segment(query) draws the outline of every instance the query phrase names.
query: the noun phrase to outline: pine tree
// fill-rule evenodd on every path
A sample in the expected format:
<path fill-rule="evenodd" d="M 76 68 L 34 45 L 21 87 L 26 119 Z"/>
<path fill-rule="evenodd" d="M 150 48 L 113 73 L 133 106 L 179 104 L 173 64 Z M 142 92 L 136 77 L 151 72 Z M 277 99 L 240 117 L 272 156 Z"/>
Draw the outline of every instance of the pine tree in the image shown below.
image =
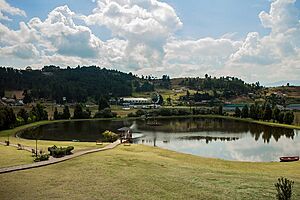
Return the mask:
<path fill-rule="evenodd" d="M 54 115 L 53 114 L 54 120 L 59 120 L 60 116 L 59 118 L 59 114 L 57 108 L 55 108 Z"/>
<path fill-rule="evenodd" d="M 278 107 L 276 105 L 275 108 L 273 110 L 272 115 L 272 119 L 278 121 L 279 123 L 279 117 L 280 111 Z"/>
<path fill-rule="evenodd" d="M 65 106 L 63 110 L 63 119 L 70 119 L 70 114 L 69 107 L 67 106 Z"/>
<path fill-rule="evenodd" d="M 83 114 L 83 110 L 81 105 L 80 104 L 76 104 L 74 111 L 73 118 L 76 119 L 81 119 Z"/>
<path fill-rule="evenodd" d="M 247 105 L 245 105 L 242 110 L 241 117 L 244 118 L 248 118 L 249 114 L 249 110 Z"/>
<path fill-rule="evenodd" d="M 271 120 L 272 116 L 272 110 L 270 106 L 270 104 L 266 104 L 264 112 L 263 120 Z"/>
<path fill-rule="evenodd" d="M 256 120 L 258 118 L 257 107 L 255 104 L 253 104 L 250 106 L 250 110 L 249 117 Z"/>
<path fill-rule="evenodd" d="M 109 104 L 107 100 L 107 99 L 102 96 L 101 96 L 99 100 L 99 104 L 98 109 L 100 111 L 105 109 L 106 108 L 110 108 Z"/>
<path fill-rule="evenodd" d="M 235 111 L 235 116 L 237 117 L 241 117 L 241 111 L 238 106 L 237 108 L 236 106 Z"/>

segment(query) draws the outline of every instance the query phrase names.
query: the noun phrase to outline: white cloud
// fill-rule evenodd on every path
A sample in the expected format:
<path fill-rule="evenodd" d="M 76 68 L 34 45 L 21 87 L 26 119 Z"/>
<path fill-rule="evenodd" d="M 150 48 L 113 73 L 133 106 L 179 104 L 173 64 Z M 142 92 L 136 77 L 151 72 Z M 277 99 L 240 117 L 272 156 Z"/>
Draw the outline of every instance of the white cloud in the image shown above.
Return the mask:
<path fill-rule="evenodd" d="M 140 74 L 150 74 L 157 75 L 168 74 L 174 77 L 183 76 L 203 76 L 206 72 L 213 76 L 234 75 L 249 81 L 263 80 L 264 83 L 286 79 L 300 79 L 300 36 L 299 10 L 295 5 L 295 0 L 272 0 L 270 11 L 263 11 L 258 15 L 264 28 L 270 29 L 270 34 L 262 35 L 256 32 L 248 33 L 244 40 L 234 40 L 234 33 L 225 34 L 220 38 L 202 38 L 195 40 L 178 39 L 176 32 L 184 26 L 173 8 L 166 3 L 155 0 L 105 0 L 96 2 L 96 7 L 91 14 L 86 16 L 75 13 L 66 6 L 57 7 L 49 13 L 45 20 L 33 18 L 26 23 L 21 21 L 19 30 L 12 30 L 0 23 L 0 54 L 2 63 L 9 63 L 5 56 L 13 58 L 14 56 L 28 65 L 39 66 L 46 64 L 55 64 L 63 66 L 90 65 L 97 65 L 116 68 L 123 71 L 130 71 Z M 92 28 L 105 26 L 112 34 L 110 39 L 103 41 L 92 32 Z M 6 13 L 12 14 L 25 15 L 25 12 L 16 8 Z M 0 13 L 0 19 L 4 11 L 1 6 Z M 0 5 L 5 1 L 0 0 Z"/>
<path fill-rule="evenodd" d="M 0 20 L 6 20 L 11 21 L 11 19 L 7 16 L 3 14 L 6 13 L 12 15 L 16 15 L 25 16 L 26 18 L 26 14 L 25 11 L 22 10 L 18 8 L 13 7 L 10 5 L 4 0 L 0 0 Z"/>
<path fill-rule="evenodd" d="M 173 35 L 176 31 L 182 27 L 182 23 L 176 14 L 175 10 L 167 4 L 156 0 L 108 0 L 104 1 L 97 1 L 97 8 L 94 9 L 92 15 L 82 17 L 88 25 L 95 24 L 105 26 L 112 31 L 113 36 L 120 38 L 127 41 L 127 45 L 125 51 L 125 55 L 124 64 L 128 65 L 131 69 L 137 71 L 145 68 L 154 68 L 162 65 L 162 61 L 164 54 L 164 50 L 163 48 L 166 43 L 168 38 Z"/>
<path fill-rule="evenodd" d="M 0 49 L 0 55 L 3 56 L 9 56 L 13 58 L 15 57 L 23 59 L 31 59 L 38 56 L 39 54 L 39 53 L 35 47 L 34 45 L 30 44 L 18 44 L 20 45 L 15 45 L 7 47 L 1 48 Z"/>
<path fill-rule="evenodd" d="M 300 49 L 300 33 L 299 10 L 295 5 L 296 0 L 276 0 L 271 3 L 271 7 L 269 13 L 264 11 L 259 14 L 259 16 L 264 27 L 272 29 L 271 30 L 270 34 L 265 36 L 260 36 L 259 33 L 254 32 L 248 34 L 240 49 L 232 55 L 230 60 L 226 64 L 225 69 L 226 73 L 235 72 L 235 75 L 238 75 L 242 77 L 252 76 L 251 80 L 256 79 L 263 80 L 266 82 L 271 82 L 275 80 L 283 80 L 300 79 L 299 63 L 300 57 L 299 51 Z"/>

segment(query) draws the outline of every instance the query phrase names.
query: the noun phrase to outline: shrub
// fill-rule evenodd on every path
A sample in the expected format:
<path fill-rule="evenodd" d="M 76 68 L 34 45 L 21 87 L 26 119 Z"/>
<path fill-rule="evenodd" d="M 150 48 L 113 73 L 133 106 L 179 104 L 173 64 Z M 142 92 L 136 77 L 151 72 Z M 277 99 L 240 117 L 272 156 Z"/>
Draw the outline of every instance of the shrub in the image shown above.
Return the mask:
<path fill-rule="evenodd" d="M 34 160 L 34 162 L 38 162 L 48 160 L 49 158 L 49 154 L 40 154 L 42 155 L 38 155 Z"/>
<path fill-rule="evenodd" d="M 107 130 L 106 131 L 102 133 L 104 143 L 105 142 L 113 142 L 117 140 L 119 136 L 115 133 Z"/>
<path fill-rule="evenodd" d="M 145 111 L 141 109 L 140 109 L 136 111 L 136 115 L 138 116 L 142 116 L 147 114 L 146 111 Z"/>
<path fill-rule="evenodd" d="M 286 178 L 280 177 L 282 178 L 278 178 L 278 183 L 275 184 L 275 187 L 277 191 L 277 195 L 276 196 L 278 200 L 290 200 L 292 197 L 292 190 L 294 182 L 294 181 L 289 180 Z"/>
<path fill-rule="evenodd" d="M 133 113 L 129 113 L 128 112 L 127 117 L 137 117 L 137 114 Z"/>
<path fill-rule="evenodd" d="M 50 155 L 56 158 L 66 156 L 64 155 L 69 155 L 73 153 L 70 151 L 74 150 L 74 147 L 73 146 L 63 147 L 58 147 L 54 145 L 55 146 L 49 147 L 48 148 L 49 153 L 50 151 Z"/>
<path fill-rule="evenodd" d="M 112 112 L 110 108 L 106 108 L 102 110 L 97 112 L 94 116 L 94 118 L 114 118 L 118 115 L 116 114 L 118 113 Z"/>

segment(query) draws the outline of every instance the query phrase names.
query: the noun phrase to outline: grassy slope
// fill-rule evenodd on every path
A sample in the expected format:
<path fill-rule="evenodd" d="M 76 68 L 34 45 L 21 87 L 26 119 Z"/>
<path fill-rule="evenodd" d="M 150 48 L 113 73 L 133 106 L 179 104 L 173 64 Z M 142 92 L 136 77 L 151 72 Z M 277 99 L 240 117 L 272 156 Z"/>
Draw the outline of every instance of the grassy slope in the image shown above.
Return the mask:
<path fill-rule="evenodd" d="M 50 197 L 56 199 L 274 199 L 275 193 L 274 184 L 280 176 L 287 177 L 295 181 L 294 191 L 296 200 L 300 198 L 300 174 L 298 170 L 300 166 L 300 162 L 294 163 L 253 163 L 233 162 L 214 159 L 201 158 L 196 156 L 182 154 L 157 148 L 140 145 L 133 145 L 129 147 L 121 146 L 114 150 L 96 153 L 74 159 L 67 162 L 35 169 L 0 175 L 0 181 L 6 183 L 0 185 L 0 199 L 47 199 Z"/>
<path fill-rule="evenodd" d="M 17 148 L 9 146 L 6 146 L 0 145 L 0 167 L 6 167 L 13 166 L 17 165 L 28 164 L 33 162 L 33 158 L 31 157 L 31 153 L 27 151 L 23 151 L 17 150 Z"/>

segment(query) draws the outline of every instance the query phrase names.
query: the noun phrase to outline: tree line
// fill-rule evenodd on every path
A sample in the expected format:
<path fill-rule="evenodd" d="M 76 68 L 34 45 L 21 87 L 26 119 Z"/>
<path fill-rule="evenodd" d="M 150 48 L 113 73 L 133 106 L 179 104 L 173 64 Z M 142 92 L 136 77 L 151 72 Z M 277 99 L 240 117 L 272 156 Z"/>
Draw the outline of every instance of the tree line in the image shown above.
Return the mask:
<path fill-rule="evenodd" d="M 262 88 L 262 87 L 259 82 L 253 83 L 252 84 L 246 83 L 242 80 L 238 78 L 234 77 L 222 77 L 218 78 L 214 77 L 213 78 L 207 74 L 206 73 L 205 78 L 195 77 L 197 78 L 186 78 L 182 80 L 179 84 L 179 85 L 187 87 L 190 89 L 197 90 L 197 91 L 202 90 L 212 90 L 214 93 L 213 97 L 220 97 L 229 98 L 234 96 L 243 95 L 253 92 L 255 92 L 260 89 Z M 207 93 L 205 94 L 197 94 L 199 95 L 194 97 L 197 99 L 203 99 L 207 100 L 213 98 Z M 219 94 L 216 92 L 218 91 L 222 92 Z"/>
<path fill-rule="evenodd" d="M 237 117 L 246 118 L 250 118 L 256 120 L 271 121 L 275 122 L 288 124 L 292 124 L 294 120 L 294 115 L 292 111 L 283 111 L 281 110 L 276 106 L 271 107 L 271 105 L 267 103 L 262 105 L 254 104 L 250 105 L 250 109 L 246 104 L 242 109 L 242 110 L 238 107 L 235 108 L 235 111 L 234 116 Z"/>
<path fill-rule="evenodd" d="M 0 130 L 3 130 L 12 128 L 29 123 L 35 122 L 37 121 L 48 120 L 48 114 L 47 112 L 41 104 L 37 104 L 37 105 L 32 107 L 32 108 L 29 112 L 27 111 L 23 108 L 16 114 L 14 112 L 12 108 L 6 107 L 1 107 L 0 110 Z"/>
<path fill-rule="evenodd" d="M 56 102 L 61 103 L 64 101 L 71 102 L 85 102 L 90 97 L 98 101 L 101 96 L 112 96 L 116 97 L 123 96 L 130 96 L 132 93 L 132 81 L 138 79 L 138 78 L 130 73 L 129 74 L 120 72 L 116 70 L 110 70 L 94 66 L 70 68 L 70 67 L 63 69 L 56 66 L 46 66 L 41 70 L 21 70 L 10 68 L 0 67 L 0 96 L 3 97 L 5 90 L 23 90 L 25 94 L 27 103 L 35 99 L 45 99 L 56 100 Z"/>

